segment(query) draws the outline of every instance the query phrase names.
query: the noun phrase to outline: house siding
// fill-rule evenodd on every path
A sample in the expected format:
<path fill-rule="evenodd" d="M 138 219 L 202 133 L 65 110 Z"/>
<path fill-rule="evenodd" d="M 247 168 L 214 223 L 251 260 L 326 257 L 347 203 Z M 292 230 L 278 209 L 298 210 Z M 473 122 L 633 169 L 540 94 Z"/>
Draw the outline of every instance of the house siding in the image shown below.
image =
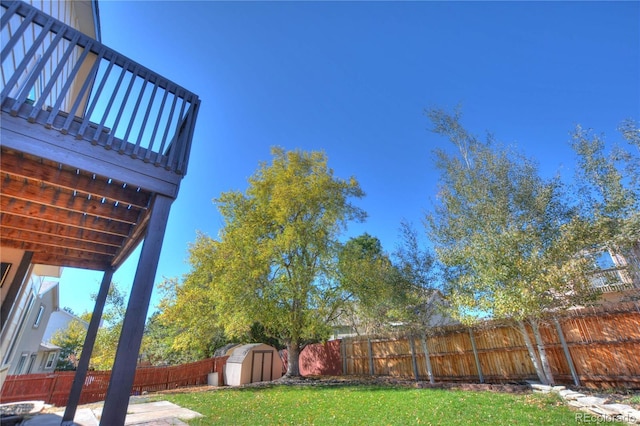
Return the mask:
<path fill-rule="evenodd" d="M 45 371 L 40 367 L 43 365 L 42 358 L 48 356 L 48 351 L 40 354 L 40 347 L 49 317 L 53 311 L 57 309 L 57 298 L 58 286 L 57 282 L 46 281 L 44 277 L 39 276 L 34 273 L 30 279 L 30 288 L 27 306 L 21 321 L 15 341 L 10 349 L 11 353 L 7 354 L 6 362 L 9 366 L 8 373 L 13 375 L 35 373 Z M 34 292 L 35 288 L 39 289 L 38 293 Z M 40 293 L 40 289 L 45 290 Z"/>

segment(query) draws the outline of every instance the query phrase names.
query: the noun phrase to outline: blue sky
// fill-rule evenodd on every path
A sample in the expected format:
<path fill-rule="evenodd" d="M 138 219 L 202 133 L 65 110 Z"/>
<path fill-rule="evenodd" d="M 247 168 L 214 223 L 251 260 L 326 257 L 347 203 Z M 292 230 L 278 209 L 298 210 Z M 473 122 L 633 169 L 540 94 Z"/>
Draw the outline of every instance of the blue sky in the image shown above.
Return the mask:
<path fill-rule="evenodd" d="M 500 142 L 514 145 L 539 162 L 543 174 L 572 178 L 574 157 L 568 143 L 570 131 L 579 123 L 617 140 L 616 127 L 625 118 L 640 119 L 640 2 L 221 2 L 121 1 L 101 0 L 100 7 L 103 43 L 198 94 L 202 101 L 188 172 L 172 209 L 156 279 L 178 276 L 188 271 L 186 246 L 195 239 L 197 229 L 215 237 L 222 222 L 211 200 L 227 190 L 243 190 L 260 161 L 270 161 L 270 147 L 276 145 L 289 149 L 324 150 L 337 177 L 356 176 L 367 196 L 357 203 L 370 214 L 367 222 L 350 226 L 349 236 L 367 232 L 379 238 L 387 252 L 395 249 L 400 222 L 405 219 L 419 226 L 435 195 L 438 177 L 433 168 L 431 150 L 448 142 L 430 131 L 424 108 L 462 106 L 464 126 L 480 136 L 490 130 Z M 93 308 L 88 294 L 97 291 L 101 274 L 65 270 L 61 282 L 61 306 L 68 306 L 78 313 Z M 125 291 L 131 286 L 138 252 L 116 274 L 114 279 Z"/>

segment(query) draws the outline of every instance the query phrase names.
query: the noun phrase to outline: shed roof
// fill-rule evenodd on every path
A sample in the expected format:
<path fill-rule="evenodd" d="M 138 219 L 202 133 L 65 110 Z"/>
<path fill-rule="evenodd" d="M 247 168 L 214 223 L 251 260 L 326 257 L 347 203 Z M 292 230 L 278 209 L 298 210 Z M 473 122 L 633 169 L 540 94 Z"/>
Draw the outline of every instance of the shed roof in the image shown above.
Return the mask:
<path fill-rule="evenodd" d="M 261 343 L 254 343 L 252 344 L 248 344 L 242 345 L 234 349 L 232 355 L 228 358 L 227 363 L 242 363 L 246 357 L 251 351 L 254 347 L 264 345 Z"/>
<path fill-rule="evenodd" d="M 214 353 L 214 357 L 218 357 L 227 356 L 228 352 L 229 354 L 233 348 L 240 346 L 240 344 L 236 343 L 230 343 L 228 344 L 223 346 L 217 349 Z"/>

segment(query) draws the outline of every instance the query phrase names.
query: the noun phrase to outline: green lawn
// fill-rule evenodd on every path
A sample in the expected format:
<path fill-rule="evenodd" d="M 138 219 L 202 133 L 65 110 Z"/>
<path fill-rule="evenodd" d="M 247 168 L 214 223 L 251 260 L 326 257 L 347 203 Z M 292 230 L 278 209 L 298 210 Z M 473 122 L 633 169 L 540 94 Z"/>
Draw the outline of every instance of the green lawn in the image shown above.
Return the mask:
<path fill-rule="evenodd" d="M 534 424 L 565 425 L 576 425 L 575 413 L 564 406 L 557 396 L 537 394 L 518 395 L 502 393 L 428 389 L 399 388 L 383 386 L 350 386 L 328 387 L 275 386 L 264 388 L 227 389 L 214 391 L 162 395 L 161 398 L 198 412 L 206 417 L 190 421 L 190 425 L 403 425 L 475 425 L 479 424 L 496 425 L 530 425 Z"/>

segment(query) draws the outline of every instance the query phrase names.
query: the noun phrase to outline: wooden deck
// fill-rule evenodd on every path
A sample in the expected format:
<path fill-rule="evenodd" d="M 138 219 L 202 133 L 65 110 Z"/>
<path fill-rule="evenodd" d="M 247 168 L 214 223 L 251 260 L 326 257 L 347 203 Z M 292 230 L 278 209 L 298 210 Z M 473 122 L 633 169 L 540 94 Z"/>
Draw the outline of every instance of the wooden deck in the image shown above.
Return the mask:
<path fill-rule="evenodd" d="M 180 183 L 186 173 L 200 101 L 198 96 L 167 79 L 25 2 L 0 0 L 0 35 L 2 39 L 1 59 L 0 124 L 2 135 L 0 146 L 0 246 L 21 250 L 23 254 L 18 270 L 2 303 L 2 332 L 32 263 L 104 271 L 83 349 L 83 355 L 66 398 L 68 402 L 63 421 L 73 420 L 88 369 L 89 361 L 113 274 L 135 248 L 143 241 L 121 333 L 123 344 L 119 344 L 106 396 L 102 425 L 124 424 L 129 394 L 134 383 L 135 367 L 171 204 L 177 196 Z"/>
<path fill-rule="evenodd" d="M 0 187 L 0 242 L 3 247 L 11 247 L 33 252 L 33 263 L 101 270 L 118 267 L 143 238 L 155 196 L 160 195 L 173 199 L 177 197 L 180 182 L 186 173 L 192 138 L 200 102 L 196 95 L 141 65 L 23 2 L 3 0 L 1 4 L 3 37 L 2 62 L 0 169 L 3 181 Z"/>

